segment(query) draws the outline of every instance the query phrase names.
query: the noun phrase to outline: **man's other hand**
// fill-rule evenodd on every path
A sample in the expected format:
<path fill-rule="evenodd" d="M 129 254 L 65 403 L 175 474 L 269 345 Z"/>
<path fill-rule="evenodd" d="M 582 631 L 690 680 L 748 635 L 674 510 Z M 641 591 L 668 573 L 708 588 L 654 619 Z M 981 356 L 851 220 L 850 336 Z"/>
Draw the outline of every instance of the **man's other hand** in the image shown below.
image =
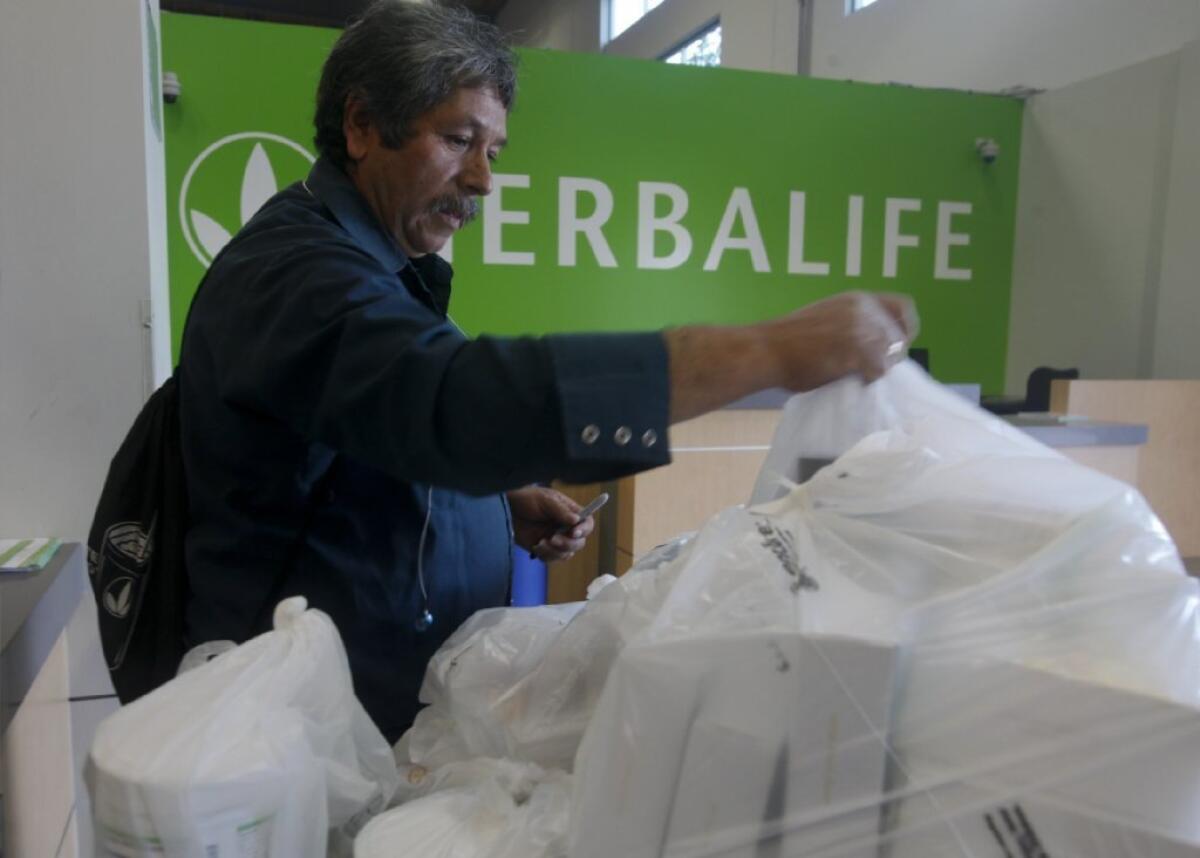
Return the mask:
<path fill-rule="evenodd" d="M 583 548 L 595 525 L 592 516 L 579 521 L 580 504 L 556 490 L 539 486 L 530 486 L 508 492 L 507 496 L 512 513 L 515 542 L 542 560 L 551 562 L 568 559 Z"/>

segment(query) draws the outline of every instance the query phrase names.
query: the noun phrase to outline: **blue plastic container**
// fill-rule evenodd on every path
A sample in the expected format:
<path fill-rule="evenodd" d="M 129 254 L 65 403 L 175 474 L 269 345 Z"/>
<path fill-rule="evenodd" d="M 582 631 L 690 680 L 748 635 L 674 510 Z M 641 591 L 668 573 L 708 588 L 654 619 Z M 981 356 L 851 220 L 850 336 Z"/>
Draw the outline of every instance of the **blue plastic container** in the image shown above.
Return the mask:
<path fill-rule="evenodd" d="M 547 581 L 547 566 L 542 560 L 531 557 L 528 551 L 514 544 L 513 549 L 512 606 L 521 607 L 542 605 L 546 603 Z"/>

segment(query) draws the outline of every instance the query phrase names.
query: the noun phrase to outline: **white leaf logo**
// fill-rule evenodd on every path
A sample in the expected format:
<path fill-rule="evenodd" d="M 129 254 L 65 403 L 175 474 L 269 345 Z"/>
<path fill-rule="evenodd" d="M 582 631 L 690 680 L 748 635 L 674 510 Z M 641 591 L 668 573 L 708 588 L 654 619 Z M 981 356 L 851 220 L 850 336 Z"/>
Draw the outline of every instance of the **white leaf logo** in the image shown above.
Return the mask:
<path fill-rule="evenodd" d="M 275 175 L 266 153 L 261 143 L 256 143 L 246 164 L 243 176 L 241 191 L 241 225 L 247 223 L 263 204 L 277 192 L 278 188 Z"/>
<path fill-rule="evenodd" d="M 315 159 L 306 149 L 288 138 L 266 132 L 242 132 L 219 139 L 204 149 L 187 170 L 180 190 L 179 212 L 185 240 L 193 254 L 206 268 L 231 239 L 233 233 L 212 216 L 197 208 L 188 205 L 188 192 L 194 179 L 207 186 L 216 182 L 228 189 L 217 186 L 218 193 L 228 199 L 229 172 L 207 170 L 197 172 L 211 157 L 227 146 L 251 139 L 254 144 L 243 166 L 239 194 L 239 228 L 245 225 L 262 206 L 278 191 L 279 183 L 276 170 L 280 168 L 289 181 L 301 177 Z M 212 200 L 212 190 L 205 190 L 205 198 Z"/>
<path fill-rule="evenodd" d="M 197 239 L 210 259 L 215 257 L 231 238 L 231 234 L 213 219 L 194 208 L 191 212 L 192 223 Z"/>
<path fill-rule="evenodd" d="M 244 226 L 267 200 L 277 192 L 277 182 L 269 159 L 261 143 L 256 143 L 248 159 L 243 172 L 240 196 L 240 226 Z M 214 258 L 232 237 L 230 232 L 223 227 L 213 218 L 194 208 L 190 213 L 197 239 L 210 258 Z"/>

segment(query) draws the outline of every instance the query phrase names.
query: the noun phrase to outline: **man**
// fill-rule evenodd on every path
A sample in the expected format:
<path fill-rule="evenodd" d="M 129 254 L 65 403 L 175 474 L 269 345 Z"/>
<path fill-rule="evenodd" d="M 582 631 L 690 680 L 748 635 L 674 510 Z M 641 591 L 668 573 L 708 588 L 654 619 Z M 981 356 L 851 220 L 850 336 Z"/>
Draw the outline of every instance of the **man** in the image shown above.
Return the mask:
<path fill-rule="evenodd" d="M 556 477 L 583 483 L 612 478 L 669 462 L 667 427 L 763 387 L 809 389 L 850 373 L 872 380 L 900 358 L 916 326 L 911 304 L 896 296 L 841 295 L 772 322 L 742 327 L 677 329 L 659 333 L 468 339 L 448 316 L 451 268 L 435 254 L 476 211 L 478 198 L 491 191 L 491 165 L 506 143 L 506 117 L 515 93 L 514 59 L 497 30 L 464 12 L 384 0 L 343 33 L 323 68 L 315 120 L 320 158 L 306 180 L 273 197 L 216 258 L 193 304 L 180 359 L 181 421 L 191 512 L 186 545 L 191 591 L 187 613 L 189 645 L 214 638 L 241 641 L 265 629 L 277 600 L 298 593 L 331 615 L 343 635 L 359 699 L 393 742 L 414 719 L 423 671 L 431 654 L 471 612 L 507 601 L 512 540 L 552 561 L 579 550 L 593 523 L 577 521 L 578 506 L 557 493 L 527 486 Z"/>

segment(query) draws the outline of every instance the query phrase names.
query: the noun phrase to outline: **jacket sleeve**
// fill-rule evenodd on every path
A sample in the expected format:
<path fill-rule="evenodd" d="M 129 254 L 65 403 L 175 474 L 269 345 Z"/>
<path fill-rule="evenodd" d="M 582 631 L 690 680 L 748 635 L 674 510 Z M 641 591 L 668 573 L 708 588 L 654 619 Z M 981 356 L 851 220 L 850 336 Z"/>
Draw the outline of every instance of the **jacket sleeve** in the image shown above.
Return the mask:
<path fill-rule="evenodd" d="M 471 340 L 412 297 L 396 277 L 355 248 L 323 245 L 319 252 L 300 250 L 272 264 L 239 265 L 238 258 L 224 260 L 231 268 L 197 297 L 189 330 L 212 359 L 221 398 L 229 405 L 277 420 L 306 439 L 322 443 L 404 480 L 426 482 L 480 495 L 554 478 L 583 482 L 611 479 L 668 462 L 669 383 L 665 344 L 659 333 L 571 335 L 507 338 L 485 336 Z"/>

